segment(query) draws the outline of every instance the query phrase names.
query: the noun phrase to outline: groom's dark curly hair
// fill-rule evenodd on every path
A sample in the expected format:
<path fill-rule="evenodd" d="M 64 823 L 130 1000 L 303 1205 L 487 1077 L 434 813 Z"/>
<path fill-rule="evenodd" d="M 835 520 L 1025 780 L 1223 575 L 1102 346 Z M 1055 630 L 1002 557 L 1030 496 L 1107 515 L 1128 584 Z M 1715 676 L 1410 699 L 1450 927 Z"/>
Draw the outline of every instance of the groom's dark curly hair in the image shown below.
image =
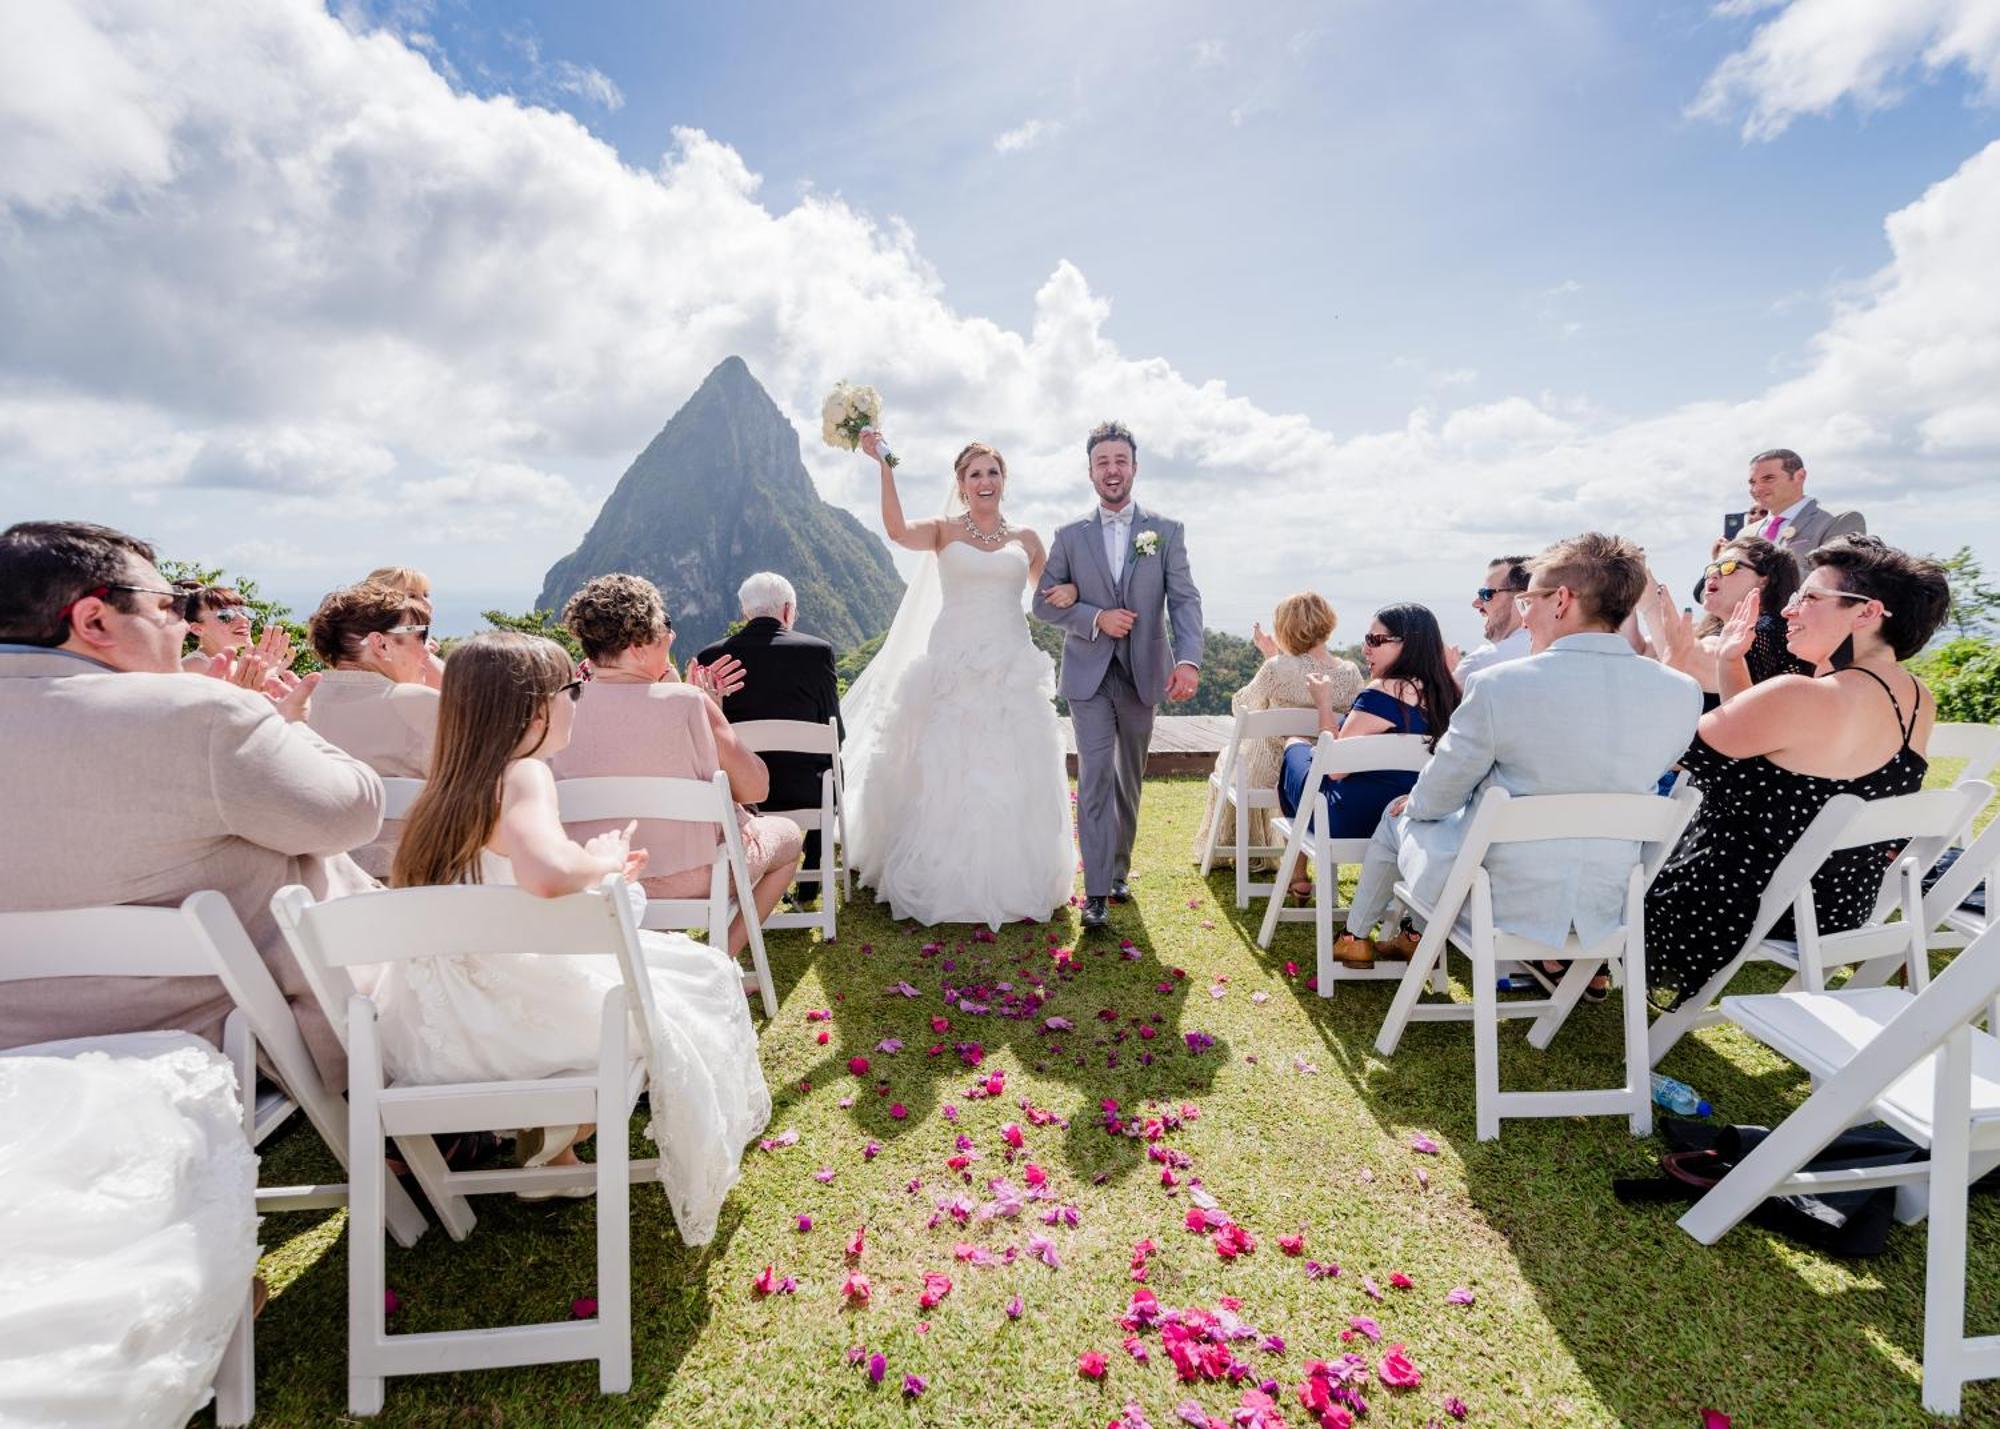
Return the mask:
<path fill-rule="evenodd" d="M 1108 441 L 1123 441 L 1129 446 L 1135 461 L 1138 453 L 1137 443 L 1130 429 L 1121 422 L 1114 420 L 1101 423 L 1092 429 L 1087 439 L 1086 454 L 1087 460 L 1098 445 Z"/>

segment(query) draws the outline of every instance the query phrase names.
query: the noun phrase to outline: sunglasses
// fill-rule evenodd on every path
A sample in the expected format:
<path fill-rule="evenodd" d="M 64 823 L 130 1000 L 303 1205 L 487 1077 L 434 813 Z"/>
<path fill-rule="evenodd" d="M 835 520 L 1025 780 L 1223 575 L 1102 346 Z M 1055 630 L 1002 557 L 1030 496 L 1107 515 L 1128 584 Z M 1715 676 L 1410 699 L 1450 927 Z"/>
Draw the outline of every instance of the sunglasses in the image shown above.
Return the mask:
<path fill-rule="evenodd" d="M 1385 634 L 1367 633 L 1363 638 L 1363 644 L 1369 648 L 1378 648 L 1391 644 L 1402 643 L 1402 637 Z"/>
<path fill-rule="evenodd" d="M 240 606 L 217 608 L 208 612 L 204 618 L 228 624 L 241 620 L 251 620 L 252 613 L 248 608 Z"/>
<path fill-rule="evenodd" d="M 427 639 L 431 628 L 429 624 L 406 624 L 387 628 L 383 633 L 388 634 L 414 634 Z"/>
<path fill-rule="evenodd" d="M 577 678 L 558 688 L 556 695 L 567 694 L 573 703 L 580 701 L 581 695 L 585 682 L 584 678 Z"/>
<path fill-rule="evenodd" d="M 1707 564 L 1703 573 L 1704 580 L 1726 577 L 1745 567 L 1746 563 L 1735 558 Z"/>
<path fill-rule="evenodd" d="M 174 620 L 185 622 L 189 620 L 194 602 L 201 588 L 196 585 L 163 590 L 126 584 L 106 583 L 87 590 L 57 612 L 57 620 L 67 619 L 79 604 L 88 599 L 104 599 L 114 590 L 140 594 L 148 594 L 168 597 L 172 603 L 166 609 Z"/>
<path fill-rule="evenodd" d="M 1564 587 L 1558 587 L 1540 590 L 1530 590 L 1517 594 L 1514 598 L 1518 613 L 1523 616 L 1530 614 L 1536 601 L 1559 593 Z"/>

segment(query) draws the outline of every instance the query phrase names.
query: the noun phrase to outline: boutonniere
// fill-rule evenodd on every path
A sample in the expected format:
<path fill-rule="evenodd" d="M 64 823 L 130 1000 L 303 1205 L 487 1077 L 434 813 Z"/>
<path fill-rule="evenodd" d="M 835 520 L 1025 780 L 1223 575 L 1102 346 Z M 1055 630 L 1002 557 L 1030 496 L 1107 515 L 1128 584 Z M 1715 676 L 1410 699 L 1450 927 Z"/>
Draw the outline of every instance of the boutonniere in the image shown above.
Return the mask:
<path fill-rule="evenodd" d="M 1158 532 L 1149 530 L 1139 533 L 1134 540 L 1134 552 L 1141 557 L 1157 555 L 1159 541 Z"/>
<path fill-rule="evenodd" d="M 1779 529 L 1778 536 L 1778 540 L 1783 541 L 1793 539 L 1797 534 L 1796 528 L 1790 524 L 1786 524 Z"/>

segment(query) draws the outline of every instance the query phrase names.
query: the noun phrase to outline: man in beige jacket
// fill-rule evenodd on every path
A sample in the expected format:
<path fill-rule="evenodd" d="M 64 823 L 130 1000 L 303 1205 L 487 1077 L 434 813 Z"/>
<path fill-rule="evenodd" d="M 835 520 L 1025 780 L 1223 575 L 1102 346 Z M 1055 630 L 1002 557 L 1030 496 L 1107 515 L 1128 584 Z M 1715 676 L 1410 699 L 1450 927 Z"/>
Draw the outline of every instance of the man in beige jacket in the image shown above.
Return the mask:
<path fill-rule="evenodd" d="M 321 899 L 366 889 L 371 882 L 344 853 L 373 839 L 382 820 L 383 786 L 375 772 L 285 717 L 266 695 L 179 669 L 186 599 L 158 572 L 150 546 L 116 531 L 83 523 L 33 521 L 0 532 L 0 731 L 0 911 L 44 910 L 115 904 L 174 905 L 194 891 L 214 888 L 228 898 L 290 1001 L 313 1055 L 335 1086 L 345 1084 L 342 1055 L 276 928 L 268 900 L 283 885 L 300 882 Z M 230 1002 L 214 980 L 109 978 L 16 981 L 0 997 L 0 1047 L 115 1031 L 175 1028 L 217 1039 Z"/>

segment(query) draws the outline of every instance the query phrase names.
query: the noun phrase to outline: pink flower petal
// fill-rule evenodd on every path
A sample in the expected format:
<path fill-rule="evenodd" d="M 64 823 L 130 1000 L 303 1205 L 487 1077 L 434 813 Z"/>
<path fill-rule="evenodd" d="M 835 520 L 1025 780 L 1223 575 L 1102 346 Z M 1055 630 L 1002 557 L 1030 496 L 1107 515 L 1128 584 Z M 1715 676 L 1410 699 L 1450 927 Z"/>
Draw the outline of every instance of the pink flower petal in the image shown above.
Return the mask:
<path fill-rule="evenodd" d="M 1702 1417 L 1703 1429 L 1731 1429 L 1732 1417 L 1717 1410 L 1705 1408 L 1700 1411 Z"/>
<path fill-rule="evenodd" d="M 887 1365 L 886 1356 L 878 1350 L 870 1356 L 867 1363 L 867 1373 L 871 1383 L 878 1385 L 882 1382 L 885 1376 Z"/>
<path fill-rule="evenodd" d="M 1397 1271 L 1390 1274 L 1390 1284 L 1394 1288 L 1407 1290 L 1413 1288 L 1414 1282 L 1404 1273 Z"/>
<path fill-rule="evenodd" d="M 1371 1317 L 1365 1316 L 1355 1316 L 1350 1318 L 1349 1324 L 1353 1330 L 1365 1336 L 1372 1342 L 1380 1342 L 1382 1333 L 1378 1322 Z"/>
<path fill-rule="evenodd" d="M 1107 1369 L 1106 1357 L 1099 1351 L 1091 1350 L 1080 1353 L 1077 1363 L 1079 1376 L 1093 1380 L 1102 1380 L 1105 1376 Z"/>
<path fill-rule="evenodd" d="M 926 1391 L 928 1386 L 926 1379 L 915 1374 L 906 1374 L 903 1383 L 903 1392 L 905 1396 L 913 1399 L 921 1397 Z"/>
<path fill-rule="evenodd" d="M 1428 1136 L 1422 1133 L 1414 1133 L 1411 1138 L 1410 1144 L 1412 1149 L 1420 1154 L 1433 1155 L 1438 1155 L 1440 1151 L 1438 1143 Z"/>
<path fill-rule="evenodd" d="M 1378 1373 L 1383 1382 L 1393 1388 L 1414 1388 L 1421 1384 L 1421 1373 L 1407 1356 L 1404 1345 L 1399 1343 L 1391 1345 L 1378 1364 Z"/>
<path fill-rule="evenodd" d="M 1475 1302 L 1475 1294 L 1467 1287 L 1460 1286 L 1452 1289 L 1446 1297 L 1447 1303 L 1457 1305 L 1469 1305 Z"/>
<path fill-rule="evenodd" d="M 1021 1296 L 1017 1293 L 1008 1300 L 1005 1308 L 1005 1312 L 1010 1320 L 1018 1320 L 1024 1312 L 1024 1304 Z"/>

